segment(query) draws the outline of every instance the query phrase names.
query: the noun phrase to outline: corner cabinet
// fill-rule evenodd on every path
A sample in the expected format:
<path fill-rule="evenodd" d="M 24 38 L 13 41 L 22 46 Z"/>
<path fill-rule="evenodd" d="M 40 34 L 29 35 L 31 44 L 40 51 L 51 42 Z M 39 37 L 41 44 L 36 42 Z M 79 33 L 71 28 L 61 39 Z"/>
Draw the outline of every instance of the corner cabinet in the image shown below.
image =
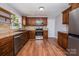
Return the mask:
<path fill-rule="evenodd" d="M 67 33 L 59 32 L 58 33 L 58 40 L 57 41 L 60 46 L 65 49 L 68 47 L 68 34 Z"/>

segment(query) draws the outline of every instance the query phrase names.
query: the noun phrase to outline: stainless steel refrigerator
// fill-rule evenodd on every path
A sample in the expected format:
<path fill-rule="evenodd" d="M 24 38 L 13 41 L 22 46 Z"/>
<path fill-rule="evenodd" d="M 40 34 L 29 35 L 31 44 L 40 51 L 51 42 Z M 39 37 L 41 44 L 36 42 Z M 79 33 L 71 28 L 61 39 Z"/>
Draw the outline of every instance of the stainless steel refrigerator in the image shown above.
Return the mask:
<path fill-rule="evenodd" d="M 79 56 L 79 8 L 72 10 L 69 14 L 69 32 L 68 43 L 68 47 L 69 55 L 74 56 Z"/>

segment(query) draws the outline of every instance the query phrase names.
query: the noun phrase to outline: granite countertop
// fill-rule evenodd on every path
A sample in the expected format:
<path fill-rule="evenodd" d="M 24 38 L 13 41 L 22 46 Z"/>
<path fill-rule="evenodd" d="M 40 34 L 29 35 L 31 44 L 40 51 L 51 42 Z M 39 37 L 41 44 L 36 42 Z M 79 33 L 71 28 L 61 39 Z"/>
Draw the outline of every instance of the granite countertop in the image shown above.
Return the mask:
<path fill-rule="evenodd" d="M 68 35 L 68 31 L 57 31 L 63 33 L 67 33 Z"/>
<path fill-rule="evenodd" d="M 16 31 L 8 31 L 10 32 L 4 31 L 2 32 L 1 30 L 0 35 L 0 39 L 1 39 L 5 38 L 9 36 L 13 36 L 17 34 L 23 33 L 25 31 L 31 31 L 33 30 L 28 30 L 20 31 L 14 30 Z M 47 29 L 46 28 L 46 30 L 47 30 Z"/>
<path fill-rule="evenodd" d="M 5 38 L 9 36 L 14 36 L 14 35 L 22 33 L 23 32 L 6 32 L 4 33 L 0 33 L 0 39 Z"/>

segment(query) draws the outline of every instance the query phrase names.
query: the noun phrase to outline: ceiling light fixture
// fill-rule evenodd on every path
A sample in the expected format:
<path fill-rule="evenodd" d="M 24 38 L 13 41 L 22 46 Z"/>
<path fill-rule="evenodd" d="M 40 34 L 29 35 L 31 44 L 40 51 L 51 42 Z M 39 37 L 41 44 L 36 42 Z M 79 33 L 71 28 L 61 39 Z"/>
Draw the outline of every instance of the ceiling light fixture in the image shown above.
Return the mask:
<path fill-rule="evenodd" d="M 40 11 L 44 11 L 44 7 L 40 7 L 39 9 Z"/>

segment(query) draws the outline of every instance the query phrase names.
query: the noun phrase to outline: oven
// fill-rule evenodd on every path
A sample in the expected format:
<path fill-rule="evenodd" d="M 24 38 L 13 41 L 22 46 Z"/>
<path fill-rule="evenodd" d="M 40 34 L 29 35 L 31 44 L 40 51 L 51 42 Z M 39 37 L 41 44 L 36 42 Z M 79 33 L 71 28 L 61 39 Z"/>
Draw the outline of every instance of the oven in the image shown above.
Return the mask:
<path fill-rule="evenodd" d="M 38 39 L 43 39 L 43 28 L 37 28 L 35 34 L 35 38 Z"/>

